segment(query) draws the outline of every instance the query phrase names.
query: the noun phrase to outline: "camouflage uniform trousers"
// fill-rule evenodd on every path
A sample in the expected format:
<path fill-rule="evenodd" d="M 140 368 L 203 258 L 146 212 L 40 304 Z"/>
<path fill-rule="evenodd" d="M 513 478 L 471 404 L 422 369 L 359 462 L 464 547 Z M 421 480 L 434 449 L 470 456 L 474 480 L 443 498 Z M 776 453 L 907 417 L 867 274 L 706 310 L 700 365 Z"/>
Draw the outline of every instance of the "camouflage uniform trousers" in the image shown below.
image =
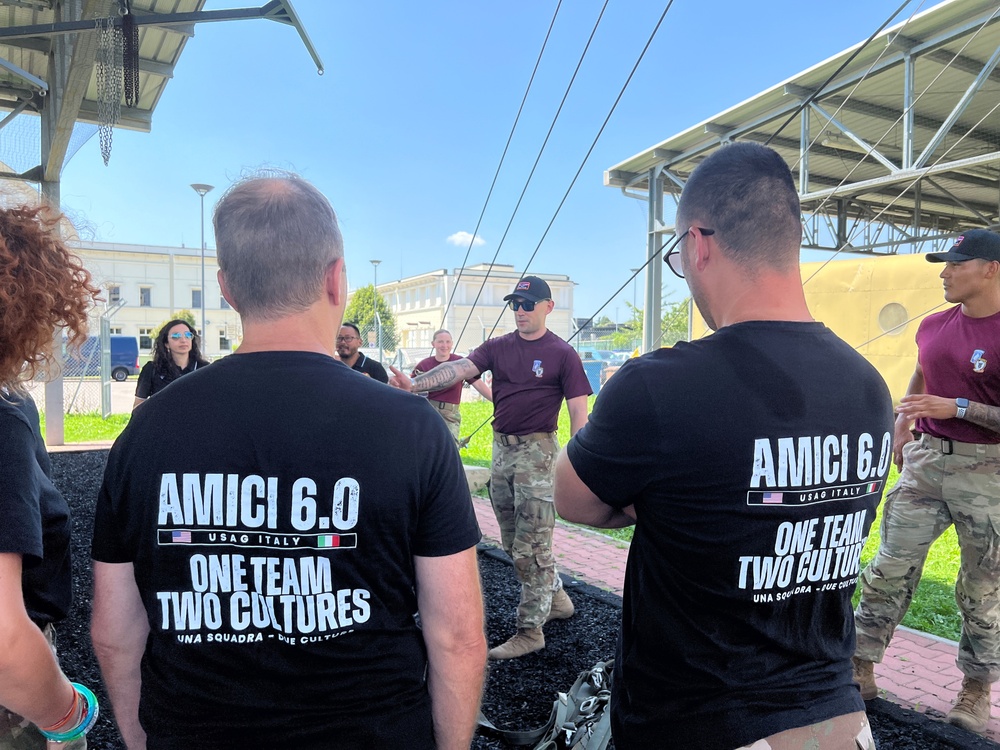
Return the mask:
<path fill-rule="evenodd" d="M 490 488 L 491 501 L 500 529 L 503 548 L 512 558 L 516 575 L 521 584 L 521 597 L 517 612 L 517 628 L 542 628 L 550 611 L 553 593 L 562 587 L 552 551 L 552 538 L 555 521 L 553 497 L 554 466 L 559 447 L 555 434 L 537 433 L 522 438 L 525 442 L 505 446 L 495 433 Z"/>
<path fill-rule="evenodd" d="M 461 414 L 459 409 L 459 405 L 430 399 L 428 400 L 445 422 L 451 434 L 457 443 L 460 441 Z"/>
<path fill-rule="evenodd" d="M 855 750 L 875 750 L 876 747 L 869 723 L 865 712 L 855 712 L 805 726 L 783 731 L 757 741 L 737 750 Z"/>
<path fill-rule="evenodd" d="M 72 742 L 59 744 L 47 742 L 36 726 L 19 715 L 0 706 L 0 750 L 46 750 L 46 748 L 60 748 L 60 750 L 86 750 L 87 746 L 86 738 L 81 738 Z M 43 631 L 55 655 L 56 643 L 55 628 L 49 624 Z"/>
<path fill-rule="evenodd" d="M 897 484 L 886 498 L 880 534 L 882 542 L 875 558 L 862 573 L 862 597 L 855 613 L 858 658 L 880 663 L 895 630 L 909 606 L 931 544 L 954 523 L 962 555 L 954 593 L 963 618 L 957 666 L 968 677 L 992 683 L 1000 677 L 1000 458 L 991 446 L 992 455 L 948 455 L 932 445 L 933 439 L 926 435 L 904 447 L 904 467 Z"/>

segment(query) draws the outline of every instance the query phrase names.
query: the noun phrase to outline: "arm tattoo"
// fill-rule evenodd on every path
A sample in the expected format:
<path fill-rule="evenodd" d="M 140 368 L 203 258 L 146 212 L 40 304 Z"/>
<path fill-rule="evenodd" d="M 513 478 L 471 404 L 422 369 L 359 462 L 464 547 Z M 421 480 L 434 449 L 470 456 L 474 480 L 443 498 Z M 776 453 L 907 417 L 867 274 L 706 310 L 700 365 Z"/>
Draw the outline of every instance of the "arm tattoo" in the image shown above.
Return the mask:
<path fill-rule="evenodd" d="M 997 433 L 1000 433 L 1000 406 L 992 406 L 977 402 L 970 402 L 967 412 L 964 418 L 967 421 Z"/>
<path fill-rule="evenodd" d="M 477 368 L 467 358 L 451 362 L 444 363 L 423 374 L 419 375 L 412 380 L 414 392 L 428 392 L 442 390 L 466 379 L 479 374 Z"/>

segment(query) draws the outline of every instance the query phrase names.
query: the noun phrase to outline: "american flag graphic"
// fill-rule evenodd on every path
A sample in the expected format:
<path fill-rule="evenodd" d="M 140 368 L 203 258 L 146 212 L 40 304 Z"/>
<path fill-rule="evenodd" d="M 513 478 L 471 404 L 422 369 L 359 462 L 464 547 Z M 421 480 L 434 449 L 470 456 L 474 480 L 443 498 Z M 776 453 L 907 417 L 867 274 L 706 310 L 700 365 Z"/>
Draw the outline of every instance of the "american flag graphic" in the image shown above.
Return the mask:
<path fill-rule="evenodd" d="M 765 504 L 782 504 L 783 500 L 783 493 L 769 492 L 764 492 L 762 496 L 762 502 Z"/>
<path fill-rule="evenodd" d="M 188 529 L 183 531 L 175 530 L 171 534 L 171 541 L 174 543 L 179 543 L 188 544 L 192 542 L 191 533 Z"/>

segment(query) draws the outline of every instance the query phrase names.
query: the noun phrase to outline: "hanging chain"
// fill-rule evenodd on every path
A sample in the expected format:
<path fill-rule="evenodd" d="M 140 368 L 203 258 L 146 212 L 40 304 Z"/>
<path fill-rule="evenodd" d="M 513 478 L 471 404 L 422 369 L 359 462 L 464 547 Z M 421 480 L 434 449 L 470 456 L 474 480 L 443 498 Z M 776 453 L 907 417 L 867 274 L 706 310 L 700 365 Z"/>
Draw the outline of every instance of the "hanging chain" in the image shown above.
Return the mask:
<path fill-rule="evenodd" d="M 99 138 L 102 157 L 106 167 L 109 163 L 112 148 L 113 128 L 119 119 L 122 90 L 122 55 L 121 30 L 115 26 L 113 17 L 96 20 L 98 40 L 96 67 L 99 132 Z"/>
<path fill-rule="evenodd" d="M 128 7 L 122 18 L 121 34 L 123 38 L 124 102 L 127 107 L 132 108 L 137 107 L 140 93 L 139 76 L 139 30 L 134 15 Z"/>

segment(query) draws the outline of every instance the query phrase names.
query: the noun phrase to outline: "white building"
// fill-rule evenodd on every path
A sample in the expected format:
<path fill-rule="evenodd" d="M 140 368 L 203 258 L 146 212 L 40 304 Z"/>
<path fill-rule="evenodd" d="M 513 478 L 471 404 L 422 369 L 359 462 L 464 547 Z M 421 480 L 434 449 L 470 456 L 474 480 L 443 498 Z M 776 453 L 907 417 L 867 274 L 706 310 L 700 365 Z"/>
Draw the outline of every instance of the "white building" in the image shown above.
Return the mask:
<path fill-rule="evenodd" d="M 464 354 L 489 338 L 516 330 L 512 311 L 505 307 L 503 297 L 511 293 L 522 274 L 510 265 L 490 264 L 483 263 L 460 269 L 441 269 L 392 282 L 380 283 L 377 288 L 396 316 L 401 348 L 425 348 L 430 351 L 433 332 L 441 328 L 449 329 L 455 339 L 454 352 Z M 555 306 L 546 323 L 548 329 L 565 340 L 573 334 L 573 295 L 575 283 L 566 275 L 531 273 L 547 281 L 550 287 Z M 454 297 L 445 315 L 445 309 L 454 290 Z"/>
<path fill-rule="evenodd" d="M 211 359 L 230 353 L 242 335 L 239 317 L 222 297 L 217 278 L 218 267 L 214 248 L 205 251 L 204 289 L 202 285 L 202 255 L 199 249 L 79 241 L 71 244 L 72 250 L 79 255 L 99 286 L 104 290 L 104 297 L 108 306 L 124 300 L 125 304 L 110 320 L 112 334 L 135 336 L 139 342 L 140 352 L 148 354 L 152 346 L 152 335 L 160 325 L 173 318 L 182 310 L 190 310 L 200 329 L 202 294 L 205 295 L 205 325 L 206 331 L 202 332 L 202 353 Z"/>

